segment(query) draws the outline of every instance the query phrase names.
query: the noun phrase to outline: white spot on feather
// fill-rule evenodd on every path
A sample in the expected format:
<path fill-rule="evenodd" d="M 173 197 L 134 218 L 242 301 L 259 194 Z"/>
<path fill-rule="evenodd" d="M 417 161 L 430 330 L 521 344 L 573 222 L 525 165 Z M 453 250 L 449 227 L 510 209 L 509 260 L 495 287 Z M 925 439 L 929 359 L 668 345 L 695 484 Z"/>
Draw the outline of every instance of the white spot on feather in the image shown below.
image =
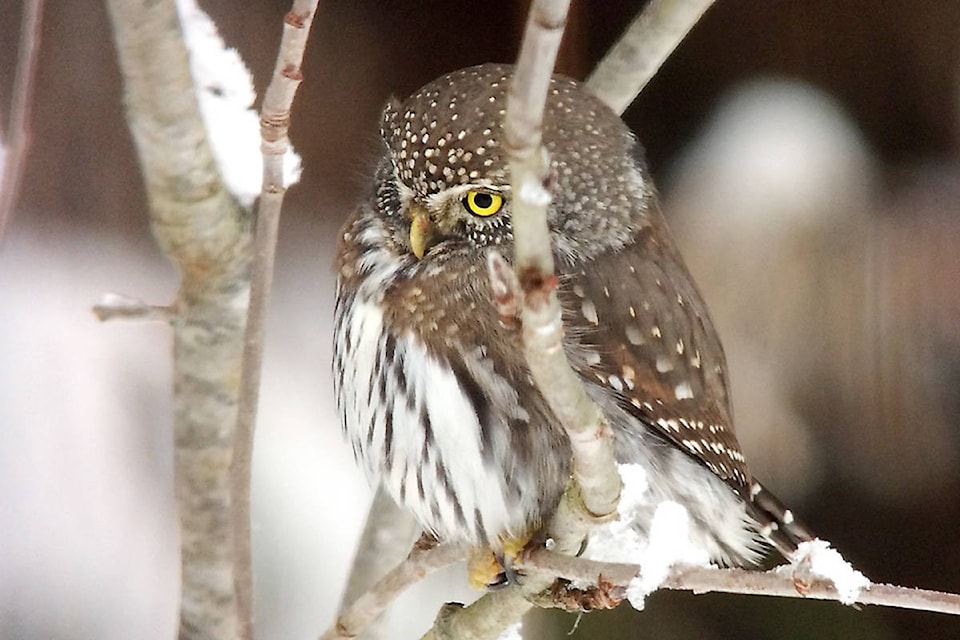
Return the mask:
<path fill-rule="evenodd" d="M 634 345 L 639 345 L 643 344 L 643 338 L 641 333 L 639 329 L 636 325 L 631 325 L 626 326 L 625 330 L 626 336 L 629 342 Z"/>
<path fill-rule="evenodd" d="M 690 399 L 694 397 L 693 391 L 691 387 L 688 382 L 684 381 L 676 386 L 674 390 L 675 395 L 678 400 L 685 399 Z"/>
<path fill-rule="evenodd" d="M 665 356 L 661 355 L 657 357 L 655 365 L 657 371 L 661 373 L 665 373 L 671 371 L 674 367 L 673 361 L 669 358 Z"/>
<path fill-rule="evenodd" d="M 598 315 L 595 306 L 591 300 L 584 298 L 581 304 L 581 310 L 582 314 L 587 321 L 595 325 L 598 325 Z"/>

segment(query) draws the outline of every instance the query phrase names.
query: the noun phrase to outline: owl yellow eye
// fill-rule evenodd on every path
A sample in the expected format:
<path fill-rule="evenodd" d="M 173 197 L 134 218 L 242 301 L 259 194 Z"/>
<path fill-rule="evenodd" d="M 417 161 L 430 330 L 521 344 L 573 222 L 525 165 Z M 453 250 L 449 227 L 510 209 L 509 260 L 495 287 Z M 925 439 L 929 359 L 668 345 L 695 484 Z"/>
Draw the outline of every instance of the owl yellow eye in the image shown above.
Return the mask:
<path fill-rule="evenodd" d="M 469 191 L 462 201 L 464 207 L 471 213 L 478 216 L 485 217 L 490 216 L 496 213 L 501 209 L 503 202 L 503 198 L 500 194 L 478 191 Z"/>

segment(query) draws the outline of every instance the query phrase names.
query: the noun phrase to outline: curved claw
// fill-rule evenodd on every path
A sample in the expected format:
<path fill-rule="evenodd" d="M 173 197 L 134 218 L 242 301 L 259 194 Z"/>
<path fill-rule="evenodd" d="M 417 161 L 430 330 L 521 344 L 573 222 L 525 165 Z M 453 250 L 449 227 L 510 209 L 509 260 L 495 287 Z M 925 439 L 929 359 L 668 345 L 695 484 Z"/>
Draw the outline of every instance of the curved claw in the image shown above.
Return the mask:
<path fill-rule="evenodd" d="M 518 585 L 522 584 L 521 579 L 522 575 L 513 569 L 513 561 L 516 557 L 516 554 L 511 555 L 503 553 L 499 553 L 494 556 L 504 571 L 499 575 L 503 576 L 503 584 L 497 586 L 499 587 L 509 585 Z"/>

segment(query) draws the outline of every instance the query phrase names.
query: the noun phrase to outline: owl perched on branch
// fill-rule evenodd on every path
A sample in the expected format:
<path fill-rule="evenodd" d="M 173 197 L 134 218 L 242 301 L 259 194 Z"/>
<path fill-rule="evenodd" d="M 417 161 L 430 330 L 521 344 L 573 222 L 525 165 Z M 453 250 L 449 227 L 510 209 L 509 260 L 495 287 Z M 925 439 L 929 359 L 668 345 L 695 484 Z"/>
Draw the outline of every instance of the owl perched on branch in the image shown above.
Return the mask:
<path fill-rule="evenodd" d="M 502 562 L 545 523 L 555 508 L 570 475 L 570 450 L 565 433 L 528 374 L 519 331 L 503 324 L 493 303 L 485 265 L 488 250 L 512 255 L 511 190 L 503 143 L 503 122 L 512 67 L 489 64 L 454 72 L 429 83 L 404 102 L 388 104 L 381 120 L 383 151 L 370 196 L 352 214 L 341 231 L 337 256 L 334 367 L 336 395 L 343 426 L 359 461 L 433 535 L 493 552 Z M 553 77 L 544 114 L 543 141 L 551 163 L 549 226 L 559 282 L 567 355 L 590 396 L 604 412 L 613 431 L 618 461 L 643 465 L 649 478 L 650 512 L 634 524 L 645 530 L 657 504 L 670 499 L 687 508 L 694 540 L 718 563 L 741 564 L 757 561 L 765 538 L 786 554 L 810 536 L 750 474 L 734 433 L 723 351 L 704 304 L 668 232 L 637 140 L 615 113 L 568 78 Z M 475 583 L 503 580 L 497 575 L 474 579 Z"/>

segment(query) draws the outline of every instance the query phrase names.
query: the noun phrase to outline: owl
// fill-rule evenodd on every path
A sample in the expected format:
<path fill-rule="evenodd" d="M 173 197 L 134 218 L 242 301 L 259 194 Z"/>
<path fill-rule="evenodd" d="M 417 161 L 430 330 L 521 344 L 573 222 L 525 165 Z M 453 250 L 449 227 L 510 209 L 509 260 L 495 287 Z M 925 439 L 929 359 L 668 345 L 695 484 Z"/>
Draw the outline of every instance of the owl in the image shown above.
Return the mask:
<path fill-rule="evenodd" d="M 544 524 L 554 510 L 570 476 L 570 447 L 563 429 L 535 385 L 527 368 L 519 331 L 503 323 L 493 303 L 485 263 L 489 250 L 512 257 L 511 190 L 503 143 L 503 123 L 512 67 L 487 64 L 453 72 L 426 85 L 405 101 L 386 105 L 380 126 L 383 148 L 371 191 L 341 229 L 336 259 L 337 285 L 334 346 L 335 395 L 344 432 L 365 471 L 440 540 L 462 542 L 494 554 L 501 564 Z M 552 78 L 543 121 L 543 140 L 550 162 L 548 222 L 556 266 L 568 358 L 593 401 L 602 409 L 611 427 L 618 462 L 643 465 L 649 479 L 650 511 L 634 523 L 640 531 L 648 529 L 656 504 L 671 499 L 687 508 L 693 540 L 718 563 L 736 565 L 757 562 L 768 541 L 787 554 L 809 535 L 751 475 L 734 433 L 723 349 L 703 301 L 682 260 L 664 220 L 636 138 L 615 113 L 569 78 Z M 505 579 L 501 571 L 490 583 Z"/>

